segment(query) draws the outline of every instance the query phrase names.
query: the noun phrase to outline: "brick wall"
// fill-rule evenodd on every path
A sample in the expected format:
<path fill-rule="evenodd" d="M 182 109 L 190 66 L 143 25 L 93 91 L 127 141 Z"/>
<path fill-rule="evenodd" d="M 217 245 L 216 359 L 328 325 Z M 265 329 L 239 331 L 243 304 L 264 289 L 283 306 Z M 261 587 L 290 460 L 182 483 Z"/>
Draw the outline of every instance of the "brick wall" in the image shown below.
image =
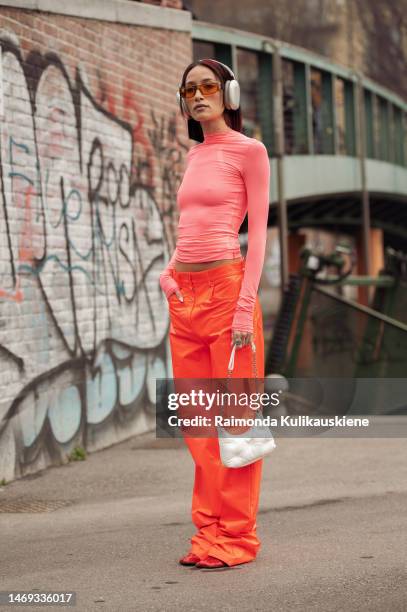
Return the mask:
<path fill-rule="evenodd" d="M 167 341 L 168 309 L 159 285 L 159 276 L 174 246 L 173 210 L 188 144 L 186 129 L 175 104 L 175 91 L 185 65 L 191 61 L 190 32 L 120 24 L 17 9 L 0 6 L 4 107 L 1 125 L 0 292 L 0 478 L 11 479 L 63 460 L 76 445 L 94 450 L 154 426 L 154 378 L 171 376 Z"/>

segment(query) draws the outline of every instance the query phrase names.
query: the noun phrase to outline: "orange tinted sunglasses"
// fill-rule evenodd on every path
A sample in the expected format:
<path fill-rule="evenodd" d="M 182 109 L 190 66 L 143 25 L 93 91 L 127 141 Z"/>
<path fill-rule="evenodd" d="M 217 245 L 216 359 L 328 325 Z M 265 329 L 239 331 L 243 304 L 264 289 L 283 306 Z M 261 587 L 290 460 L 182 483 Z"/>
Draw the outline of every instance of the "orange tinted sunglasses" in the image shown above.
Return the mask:
<path fill-rule="evenodd" d="M 180 88 L 180 95 L 184 98 L 190 98 L 194 97 L 198 88 L 203 96 L 207 96 L 212 95 L 222 89 L 222 85 L 216 81 L 212 81 L 210 82 L 205 82 L 198 85 L 194 84 L 184 86 Z"/>

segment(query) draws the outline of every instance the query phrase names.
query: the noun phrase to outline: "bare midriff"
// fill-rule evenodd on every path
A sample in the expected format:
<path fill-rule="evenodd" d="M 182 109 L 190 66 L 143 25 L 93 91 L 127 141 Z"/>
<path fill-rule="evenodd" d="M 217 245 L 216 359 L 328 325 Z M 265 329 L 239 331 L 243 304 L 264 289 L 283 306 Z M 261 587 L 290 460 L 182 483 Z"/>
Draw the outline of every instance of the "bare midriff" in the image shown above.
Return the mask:
<path fill-rule="evenodd" d="M 178 272 L 200 271 L 212 268 L 228 263 L 234 263 L 242 260 L 242 257 L 238 257 L 233 259 L 225 259 L 217 260 L 206 262 L 193 263 L 174 261 L 174 269 Z"/>

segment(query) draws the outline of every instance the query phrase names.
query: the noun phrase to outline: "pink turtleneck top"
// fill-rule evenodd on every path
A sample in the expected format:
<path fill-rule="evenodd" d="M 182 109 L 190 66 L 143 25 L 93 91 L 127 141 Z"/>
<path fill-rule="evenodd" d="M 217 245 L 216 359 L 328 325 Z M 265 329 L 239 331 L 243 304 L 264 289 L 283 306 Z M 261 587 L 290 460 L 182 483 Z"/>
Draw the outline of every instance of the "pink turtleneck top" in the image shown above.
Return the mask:
<path fill-rule="evenodd" d="M 238 233 L 247 212 L 248 215 L 248 248 L 246 256 L 244 274 L 232 324 L 233 330 L 253 333 L 253 316 L 257 292 L 264 262 L 269 204 L 270 166 L 266 146 L 261 142 L 235 130 L 229 129 L 205 135 L 204 141 L 190 148 L 187 155 L 186 169 L 177 193 L 177 204 L 180 212 L 176 248 L 170 261 L 160 276 L 160 285 L 167 298 L 178 288 L 177 282 L 171 275 L 175 260 L 182 262 L 205 262 L 223 259 L 233 259 L 241 255 Z"/>

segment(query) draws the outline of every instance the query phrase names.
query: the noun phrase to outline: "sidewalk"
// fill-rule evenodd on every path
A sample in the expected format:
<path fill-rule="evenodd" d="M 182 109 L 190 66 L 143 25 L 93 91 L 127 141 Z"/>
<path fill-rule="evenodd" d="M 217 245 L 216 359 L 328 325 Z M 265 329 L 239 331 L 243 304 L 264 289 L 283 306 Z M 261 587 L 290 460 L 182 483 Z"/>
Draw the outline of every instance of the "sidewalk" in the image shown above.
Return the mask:
<path fill-rule="evenodd" d="M 10 483 L 0 493 L 0 522 L 2 538 L 1 590 L 72 590 L 77 592 L 77 610 L 139 611 L 206 610 L 297 610 L 302 612 L 336 610 L 403 611 L 407 602 L 405 541 L 407 526 L 407 477 L 406 444 L 405 439 L 277 439 L 277 448 L 265 462 L 258 526 L 263 549 L 254 563 L 209 572 L 177 565 L 178 558 L 187 551 L 193 528 L 189 515 L 193 476 L 193 463 L 181 440 L 155 440 L 151 433 L 92 454 L 84 461 L 49 469 L 30 477 Z M 6 509 L 23 510 L 31 507 L 38 511 L 6 513 Z"/>

